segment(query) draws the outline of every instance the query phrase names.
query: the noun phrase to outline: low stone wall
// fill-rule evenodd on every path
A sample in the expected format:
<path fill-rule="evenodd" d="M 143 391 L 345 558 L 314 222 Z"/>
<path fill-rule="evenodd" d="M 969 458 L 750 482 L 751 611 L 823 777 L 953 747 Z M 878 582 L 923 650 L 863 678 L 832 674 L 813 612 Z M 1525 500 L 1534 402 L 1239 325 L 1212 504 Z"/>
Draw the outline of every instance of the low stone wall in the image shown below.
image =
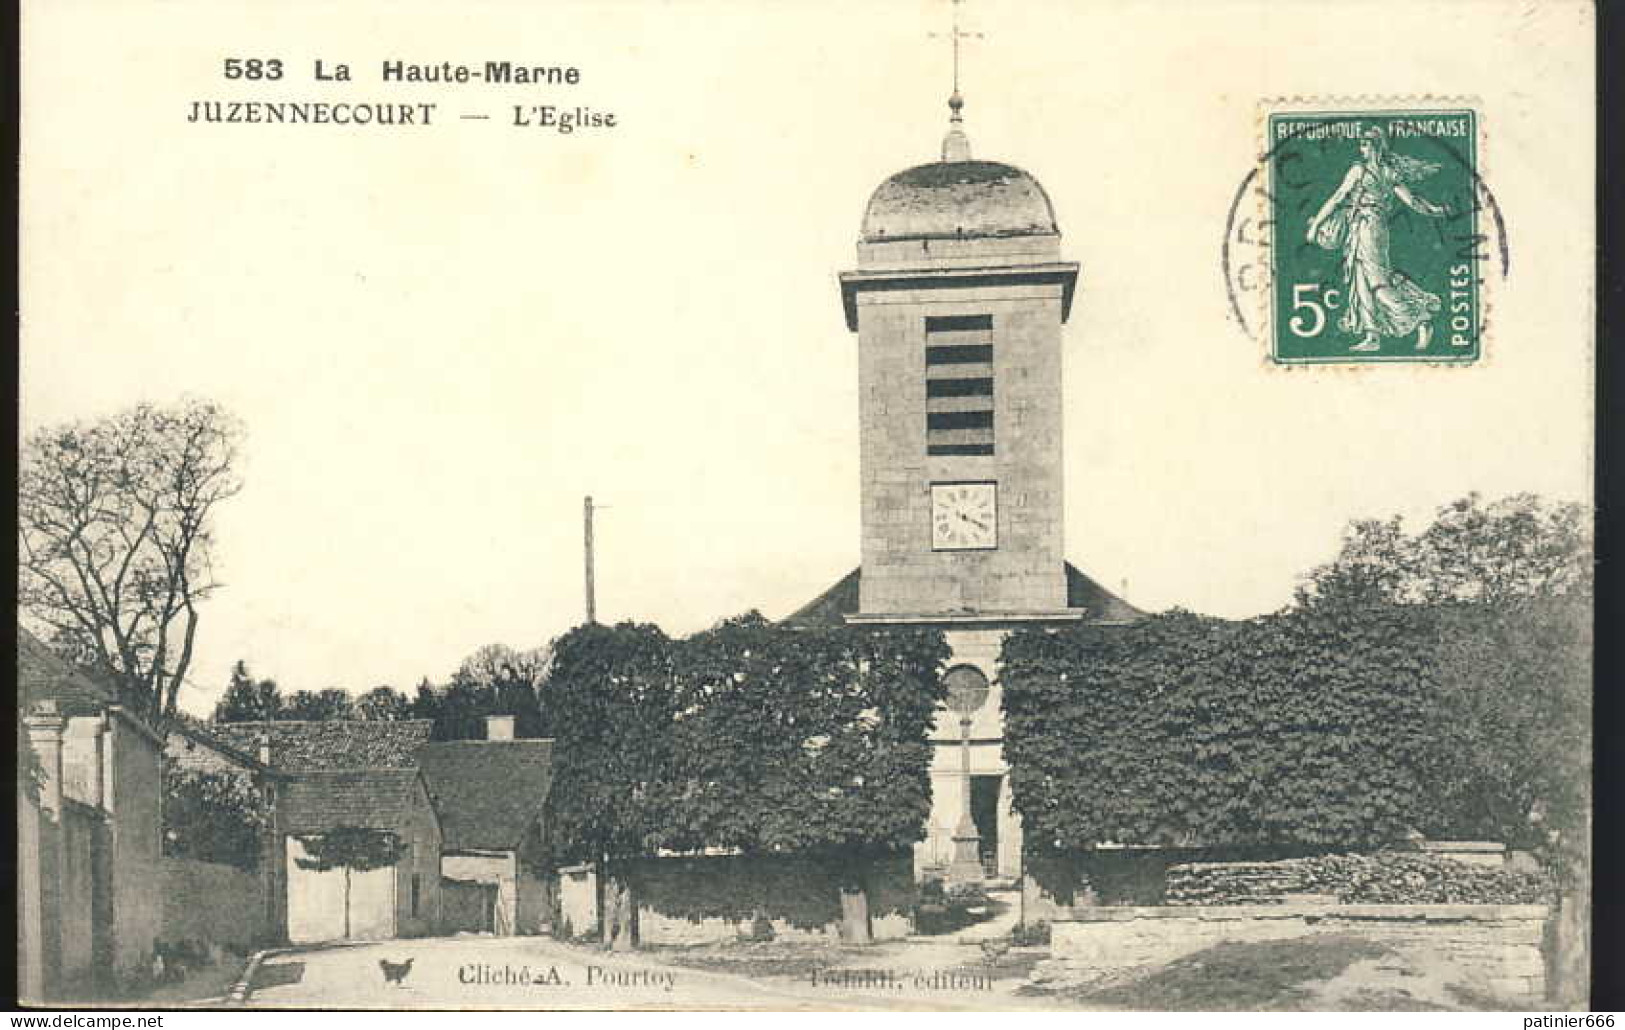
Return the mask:
<path fill-rule="evenodd" d="M 1052 955 L 1071 964 L 1094 967 L 1120 967 L 1166 962 L 1220 943 L 1275 940 L 1327 933 L 1351 934 L 1433 962 L 1446 962 L 1461 971 L 1461 984 L 1513 1004 L 1540 1005 L 1545 999 L 1545 977 L 1542 944 L 1548 909 L 1545 905 L 1247 905 L 1202 907 L 1108 907 L 1076 909 L 1069 915 L 1052 920 Z"/>
<path fill-rule="evenodd" d="M 159 890 L 162 900 L 162 919 L 157 940 L 167 944 L 199 942 L 246 952 L 268 937 L 266 923 L 265 881 L 262 876 L 230 866 L 165 855 L 162 861 L 162 884 Z"/>
<path fill-rule="evenodd" d="M 638 909 L 638 938 L 645 944 L 686 945 L 727 942 L 760 935 L 777 940 L 840 940 L 843 917 L 841 884 L 856 874 L 865 884 L 871 937 L 876 940 L 899 939 L 909 934 L 913 895 L 912 860 L 905 852 L 870 862 L 856 873 L 829 860 L 791 855 L 677 857 L 646 860 L 636 864 L 632 876 Z"/>

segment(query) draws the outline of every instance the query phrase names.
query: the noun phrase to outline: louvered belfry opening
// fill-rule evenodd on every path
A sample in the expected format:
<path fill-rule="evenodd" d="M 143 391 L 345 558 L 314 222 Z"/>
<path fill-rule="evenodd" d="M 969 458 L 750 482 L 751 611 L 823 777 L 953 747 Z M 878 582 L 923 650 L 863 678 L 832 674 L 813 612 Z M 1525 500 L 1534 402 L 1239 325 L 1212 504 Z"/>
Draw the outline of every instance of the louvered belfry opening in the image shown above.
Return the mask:
<path fill-rule="evenodd" d="M 977 315 L 925 316 L 926 346 L 927 447 L 929 456 L 975 455 L 989 456 L 994 453 L 994 407 L 993 320 L 990 314 Z"/>

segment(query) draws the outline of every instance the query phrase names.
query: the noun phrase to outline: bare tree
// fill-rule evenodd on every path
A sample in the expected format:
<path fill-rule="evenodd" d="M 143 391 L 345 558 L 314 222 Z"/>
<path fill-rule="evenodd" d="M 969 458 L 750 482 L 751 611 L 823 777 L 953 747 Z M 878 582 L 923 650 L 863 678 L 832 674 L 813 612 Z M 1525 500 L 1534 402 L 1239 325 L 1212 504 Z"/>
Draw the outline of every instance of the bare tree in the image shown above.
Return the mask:
<path fill-rule="evenodd" d="M 218 587 L 210 564 L 213 541 L 211 516 L 216 506 L 241 489 L 235 468 L 241 429 L 237 421 L 213 402 L 188 399 L 173 407 L 142 405 L 97 421 L 48 427 L 31 436 L 21 450 L 19 476 L 19 606 L 22 616 L 45 627 L 55 646 L 112 676 L 130 703 L 153 717 L 171 715 L 193 655 L 201 601 Z"/>

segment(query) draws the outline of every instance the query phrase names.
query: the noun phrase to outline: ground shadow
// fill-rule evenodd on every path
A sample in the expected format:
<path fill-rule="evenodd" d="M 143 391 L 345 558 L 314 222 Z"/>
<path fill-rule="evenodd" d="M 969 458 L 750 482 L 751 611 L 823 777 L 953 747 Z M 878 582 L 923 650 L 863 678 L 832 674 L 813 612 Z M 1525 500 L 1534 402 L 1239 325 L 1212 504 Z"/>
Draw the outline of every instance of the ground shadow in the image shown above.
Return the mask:
<path fill-rule="evenodd" d="M 305 966 L 304 962 L 286 962 L 284 963 L 262 963 L 254 975 L 251 990 L 259 990 L 302 982 Z"/>

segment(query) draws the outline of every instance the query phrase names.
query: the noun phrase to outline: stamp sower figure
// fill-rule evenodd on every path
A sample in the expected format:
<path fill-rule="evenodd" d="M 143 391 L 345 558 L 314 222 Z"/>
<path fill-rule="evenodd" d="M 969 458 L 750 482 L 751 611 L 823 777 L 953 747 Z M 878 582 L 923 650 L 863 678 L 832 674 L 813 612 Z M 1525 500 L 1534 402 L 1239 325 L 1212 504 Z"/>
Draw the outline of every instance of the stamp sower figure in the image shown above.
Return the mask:
<path fill-rule="evenodd" d="M 1425 217 L 1446 217 L 1447 209 L 1412 193 L 1409 187 L 1437 171 L 1440 165 L 1391 152 L 1383 130 L 1373 127 L 1359 139 L 1360 157 L 1308 225 L 1307 239 L 1325 249 L 1342 251 L 1346 305 L 1338 324 L 1343 331 L 1362 335 L 1352 351 L 1367 352 L 1379 350 L 1379 336 L 1400 337 L 1416 331 L 1418 351 L 1427 347 L 1432 335 L 1431 319 L 1441 306 L 1440 297 L 1423 289 L 1390 263 L 1388 221 L 1394 198 Z"/>

